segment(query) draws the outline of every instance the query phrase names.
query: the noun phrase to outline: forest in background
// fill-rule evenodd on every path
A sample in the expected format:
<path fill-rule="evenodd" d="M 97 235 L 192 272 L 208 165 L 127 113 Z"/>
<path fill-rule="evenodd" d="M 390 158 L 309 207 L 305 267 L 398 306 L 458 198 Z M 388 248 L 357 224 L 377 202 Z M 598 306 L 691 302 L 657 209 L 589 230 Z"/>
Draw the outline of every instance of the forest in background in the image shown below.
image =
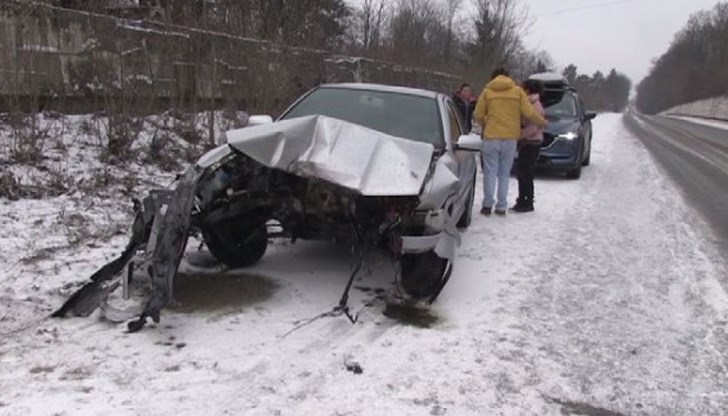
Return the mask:
<path fill-rule="evenodd" d="M 339 0 L 167 0 L 105 1 L 101 0 L 48 0 L 61 7 L 105 13 L 112 13 L 126 17 L 155 19 L 168 23 L 216 31 L 294 46 L 327 50 L 345 55 L 358 56 L 455 74 L 480 86 L 495 67 L 507 66 L 517 78 L 522 78 L 542 67 L 554 67 L 553 59 L 545 52 L 531 50 L 524 45 L 522 35 L 529 22 L 528 12 L 518 0 L 365 0 L 355 2 Z"/>
<path fill-rule="evenodd" d="M 166 23 L 215 31 L 288 45 L 330 51 L 344 55 L 357 56 L 444 72 L 458 76 L 479 88 L 486 82 L 491 71 L 497 67 L 507 67 L 515 79 L 522 80 L 532 73 L 557 70 L 557 65 L 546 51 L 529 49 L 522 38 L 534 20 L 519 0 L 316 0 L 46 0 L 58 6 L 95 12 L 115 14 L 122 17 L 142 18 L 162 21 Z M 596 111 L 622 111 L 627 105 L 632 84 L 626 76 L 613 69 L 606 74 L 599 71 L 592 75 L 578 74 L 575 65 L 569 65 L 563 72 L 564 76 L 579 90 L 587 106 Z"/>
<path fill-rule="evenodd" d="M 576 88 L 583 100 L 587 109 L 591 111 L 622 112 L 628 106 L 632 84 L 631 80 L 624 74 L 619 72 L 615 69 L 611 69 L 607 75 L 600 71 L 595 72 L 593 75 L 579 74 L 576 66 L 572 64 L 567 66 L 563 71 L 563 75 L 571 85 Z"/>
<path fill-rule="evenodd" d="M 691 16 L 687 24 L 675 37 L 667 52 L 656 60 L 648 76 L 638 85 L 636 104 L 639 111 L 648 114 L 655 114 L 669 109 L 678 105 L 728 94 L 728 20 L 728 2 L 723 2 L 716 5 L 712 10 L 702 11 Z"/>

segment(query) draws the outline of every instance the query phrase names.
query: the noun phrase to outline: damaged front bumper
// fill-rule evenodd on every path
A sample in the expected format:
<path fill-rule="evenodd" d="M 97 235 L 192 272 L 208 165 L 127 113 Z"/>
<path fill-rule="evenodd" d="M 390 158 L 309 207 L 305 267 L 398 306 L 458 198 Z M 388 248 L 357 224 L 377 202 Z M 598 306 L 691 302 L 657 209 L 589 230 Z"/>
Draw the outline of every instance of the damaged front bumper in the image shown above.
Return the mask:
<path fill-rule="evenodd" d="M 100 306 L 109 294 L 125 283 L 123 279 L 128 279 L 134 268 L 141 268 L 148 274 L 153 290 L 138 319 L 129 323 L 128 327 L 131 332 L 139 330 L 145 323 L 147 317 L 151 317 L 155 322 L 159 322 L 161 310 L 169 303 L 173 296 L 173 282 L 187 244 L 194 205 L 197 186 L 203 170 L 196 166 L 189 169 L 178 181 L 174 189 L 153 191 L 141 202 L 135 201 L 135 218 L 132 228 L 132 235 L 128 244 L 120 256 L 100 269 L 92 275 L 89 282 L 71 296 L 52 316 L 61 317 L 71 314 L 78 316 L 87 316 Z"/>

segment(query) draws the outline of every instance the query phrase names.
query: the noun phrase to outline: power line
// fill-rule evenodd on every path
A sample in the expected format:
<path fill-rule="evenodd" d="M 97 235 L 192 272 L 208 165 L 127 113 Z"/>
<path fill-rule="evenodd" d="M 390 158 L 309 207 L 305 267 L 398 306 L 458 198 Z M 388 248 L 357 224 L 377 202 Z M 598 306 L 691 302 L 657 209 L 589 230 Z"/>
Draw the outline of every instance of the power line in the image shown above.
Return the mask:
<path fill-rule="evenodd" d="M 565 9 L 558 10 L 550 12 L 543 13 L 535 16 L 536 18 L 547 16 L 562 14 L 592 9 L 603 8 L 610 7 L 616 5 L 630 3 L 645 0 L 617 0 L 619 1 L 614 1 L 584 6 Z"/>

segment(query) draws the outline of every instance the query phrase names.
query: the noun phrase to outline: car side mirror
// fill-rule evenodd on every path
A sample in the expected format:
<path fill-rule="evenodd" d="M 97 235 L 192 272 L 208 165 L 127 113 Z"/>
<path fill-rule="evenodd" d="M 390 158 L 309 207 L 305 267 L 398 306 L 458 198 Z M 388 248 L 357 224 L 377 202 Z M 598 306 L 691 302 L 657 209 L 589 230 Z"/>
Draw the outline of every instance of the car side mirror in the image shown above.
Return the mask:
<path fill-rule="evenodd" d="M 463 135 L 459 137 L 455 145 L 455 149 L 465 151 L 477 152 L 481 151 L 482 144 L 482 140 L 480 136 L 475 134 L 470 134 L 466 135 Z"/>
<path fill-rule="evenodd" d="M 589 120 L 588 121 L 595 119 L 597 117 L 597 113 L 595 112 L 586 112 L 584 115 L 585 120 Z"/>
<path fill-rule="evenodd" d="M 253 116 L 249 116 L 248 121 L 247 127 L 272 124 L 273 123 L 273 119 L 271 116 L 267 115 L 251 115 Z"/>

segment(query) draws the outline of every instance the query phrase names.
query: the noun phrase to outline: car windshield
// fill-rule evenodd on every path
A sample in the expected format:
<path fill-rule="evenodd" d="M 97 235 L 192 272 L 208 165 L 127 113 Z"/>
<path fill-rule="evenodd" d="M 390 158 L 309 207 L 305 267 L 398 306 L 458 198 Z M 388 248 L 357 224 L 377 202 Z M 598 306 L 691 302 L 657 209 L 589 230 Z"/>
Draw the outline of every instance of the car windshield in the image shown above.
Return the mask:
<path fill-rule="evenodd" d="M 304 98 L 281 118 L 286 119 L 311 115 L 322 115 L 339 119 L 364 126 L 387 134 L 416 141 L 430 143 L 437 147 L 443 147 L 444 141 L 436 99 L 406 94 L 356 89 L 336 88 L 328 88 L 324 87 L 316 90 Z"/>
<path fill-rule="evenodd" d="M 577 117 L 577 112 L 576 99 L 572 94 L 561 91 L 546 91 L 544 94 L 544 98 L 543 102 L 546 115 L 553 118 L 573 118 Z"/>

